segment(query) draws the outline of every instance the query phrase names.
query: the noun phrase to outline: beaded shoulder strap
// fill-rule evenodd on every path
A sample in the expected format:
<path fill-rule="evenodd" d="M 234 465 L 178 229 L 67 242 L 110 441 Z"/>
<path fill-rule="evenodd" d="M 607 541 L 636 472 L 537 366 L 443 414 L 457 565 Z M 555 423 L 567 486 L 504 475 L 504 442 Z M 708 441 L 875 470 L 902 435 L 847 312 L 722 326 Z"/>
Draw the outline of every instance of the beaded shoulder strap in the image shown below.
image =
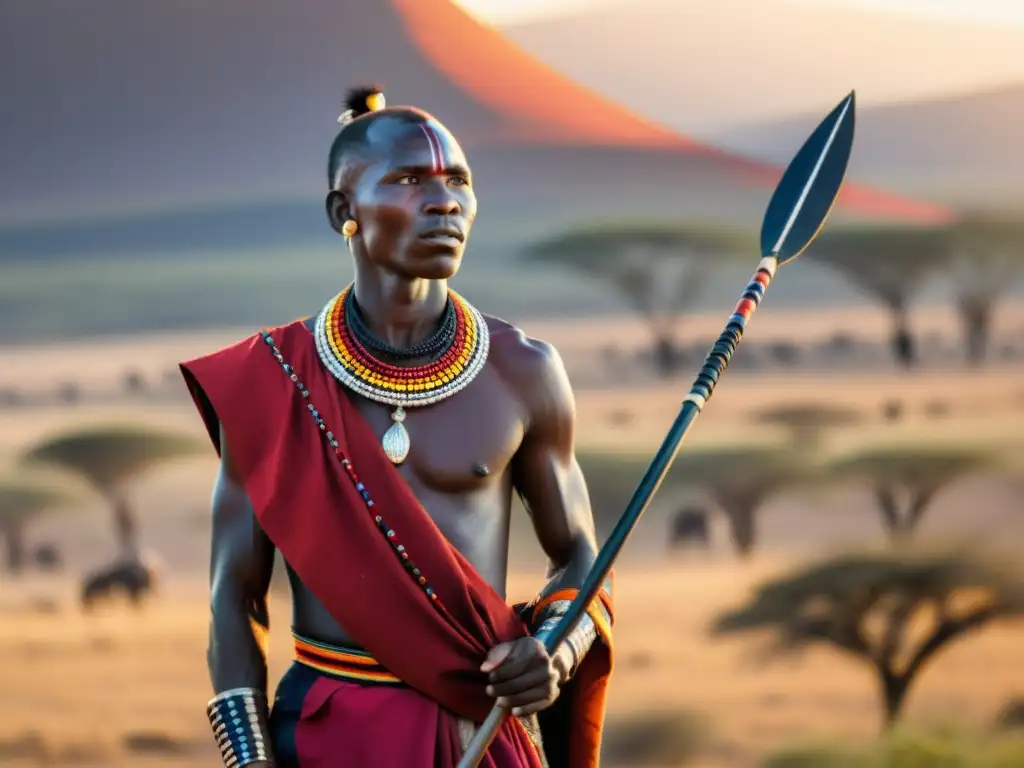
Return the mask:
<path fill-rule="evenodd" d="M 364 502 L 367 510 L 406 570 L 422 589 L 432 603 L 441 608 L 440 600 L 426 578 L 412 560 L 405 546 L 400 543 L 396 531 L 389 526 L 378 511 L 368 489 L 360 480 L 350 460 L 345 454 L 333 432 L 329 429 L 319 411 L 311 401 L 309 391 L 294 368 L 285 361 L 271 334 L 266 331 L 261 331 L 261 337 L 283 371 L 296 386 L 302 398 L 306 401 L 307 409 L 321 434 Z"/>

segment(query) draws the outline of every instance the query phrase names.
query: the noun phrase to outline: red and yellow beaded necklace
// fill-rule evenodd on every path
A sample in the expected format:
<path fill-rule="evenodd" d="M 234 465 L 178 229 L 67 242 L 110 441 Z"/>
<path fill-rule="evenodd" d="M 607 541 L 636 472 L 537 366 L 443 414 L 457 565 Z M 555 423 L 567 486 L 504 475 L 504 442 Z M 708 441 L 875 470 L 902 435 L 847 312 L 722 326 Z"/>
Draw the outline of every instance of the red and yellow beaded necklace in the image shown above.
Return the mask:
<path fill-rule="evenodd" d="M 427 406 L 452 396 L 467 386 L 479 373 L 485 364 L 489 348 L 489 334 L 486 322 L 478 310 L 450 288 L 448 293 L 456 314 L 456 329 L 452 343 L 436 361 L 420 366 L 406 367 L 390 365 L 375 358 L 355 337 L 346 324 L 346 302 L 353 300 L 351 284 L 324 306 L 316 321 L 314 335 L 319 356 L 326 369 L 342 384 L 366 398 L 396 408 L 391 415 L 394 422 L 382 438 L 382 446 L 389 459 L 396 464 L 402 463 L 408 455 L 410 444 L 409 434 L 404 426 L 405 408 Z"/>

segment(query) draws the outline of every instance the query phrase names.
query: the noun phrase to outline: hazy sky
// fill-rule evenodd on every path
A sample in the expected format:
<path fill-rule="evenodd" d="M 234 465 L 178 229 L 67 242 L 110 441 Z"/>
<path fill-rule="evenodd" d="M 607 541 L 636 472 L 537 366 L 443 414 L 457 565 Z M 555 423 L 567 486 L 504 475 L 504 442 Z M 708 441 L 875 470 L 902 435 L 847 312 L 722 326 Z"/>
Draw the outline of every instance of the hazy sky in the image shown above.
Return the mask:
<path fill-rule="evenodd" d="M 934 16 L 949 17 L 983 23 L 1024 25 L 1024 2 L 1020 0 L 793 0 L 799 2 L 828 3 L 869 7 L 873 9 L 925 14 Z M 494 23 L 502 23 L 525 20 L 556 14 L 561 15 L 578 10 L 610 5 L 621 5 L 634 0 L 530 0 L 455 0 L 461 5 L 483 18 Z M 713 0 L 676 0 L 680 2 L 713 2 Z"/>

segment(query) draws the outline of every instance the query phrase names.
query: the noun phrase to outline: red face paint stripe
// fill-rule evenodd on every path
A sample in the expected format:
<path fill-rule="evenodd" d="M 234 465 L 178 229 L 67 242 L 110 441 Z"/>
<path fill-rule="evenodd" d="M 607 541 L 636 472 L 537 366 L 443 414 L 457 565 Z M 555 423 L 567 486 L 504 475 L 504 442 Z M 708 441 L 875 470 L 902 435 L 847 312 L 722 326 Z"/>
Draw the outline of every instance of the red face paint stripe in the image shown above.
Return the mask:
<path fill-rule="evenodd" d="M 431 150 L 432 162 L 432 167 L 435 173 L 441 173 L 444 169 L 444 161 L 442 145 L 440 140 L 433 128 L 424 124 L 420 124 L 420 128 L 426 137 Z"/>

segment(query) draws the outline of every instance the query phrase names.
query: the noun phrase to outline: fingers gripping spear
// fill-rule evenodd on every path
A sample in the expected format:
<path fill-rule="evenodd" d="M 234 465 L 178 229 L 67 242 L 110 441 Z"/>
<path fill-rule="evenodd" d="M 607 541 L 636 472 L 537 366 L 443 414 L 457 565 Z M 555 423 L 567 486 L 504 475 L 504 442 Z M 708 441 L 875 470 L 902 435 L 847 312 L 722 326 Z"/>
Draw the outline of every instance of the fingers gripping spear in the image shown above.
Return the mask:
<path fill-rule="evenodd" d="M 688 430 L 710 398 L 740 340 L 750 318 L 762 299 L 779 266 L 792 260 L 805 250 L 821 229 L 836 199 L 846 171 L 854 136 L 855 95 L 852 91 L 817 127 L 788 166 L 772 196 L 762 222 L 760 263 L 723 331 L 707 356 L 670 430 L 633 495 L 625 511 L 599 552 L 594 564 L 577 596 L 555 630 L 541 638 L 549 652 L 553 654 L 571 632 L 599 591 L 624 544 L 650 502 L 671 465 Z M 509 712 L 496 704 L 470 743 L 457 768 L 476 768 Z"/>

